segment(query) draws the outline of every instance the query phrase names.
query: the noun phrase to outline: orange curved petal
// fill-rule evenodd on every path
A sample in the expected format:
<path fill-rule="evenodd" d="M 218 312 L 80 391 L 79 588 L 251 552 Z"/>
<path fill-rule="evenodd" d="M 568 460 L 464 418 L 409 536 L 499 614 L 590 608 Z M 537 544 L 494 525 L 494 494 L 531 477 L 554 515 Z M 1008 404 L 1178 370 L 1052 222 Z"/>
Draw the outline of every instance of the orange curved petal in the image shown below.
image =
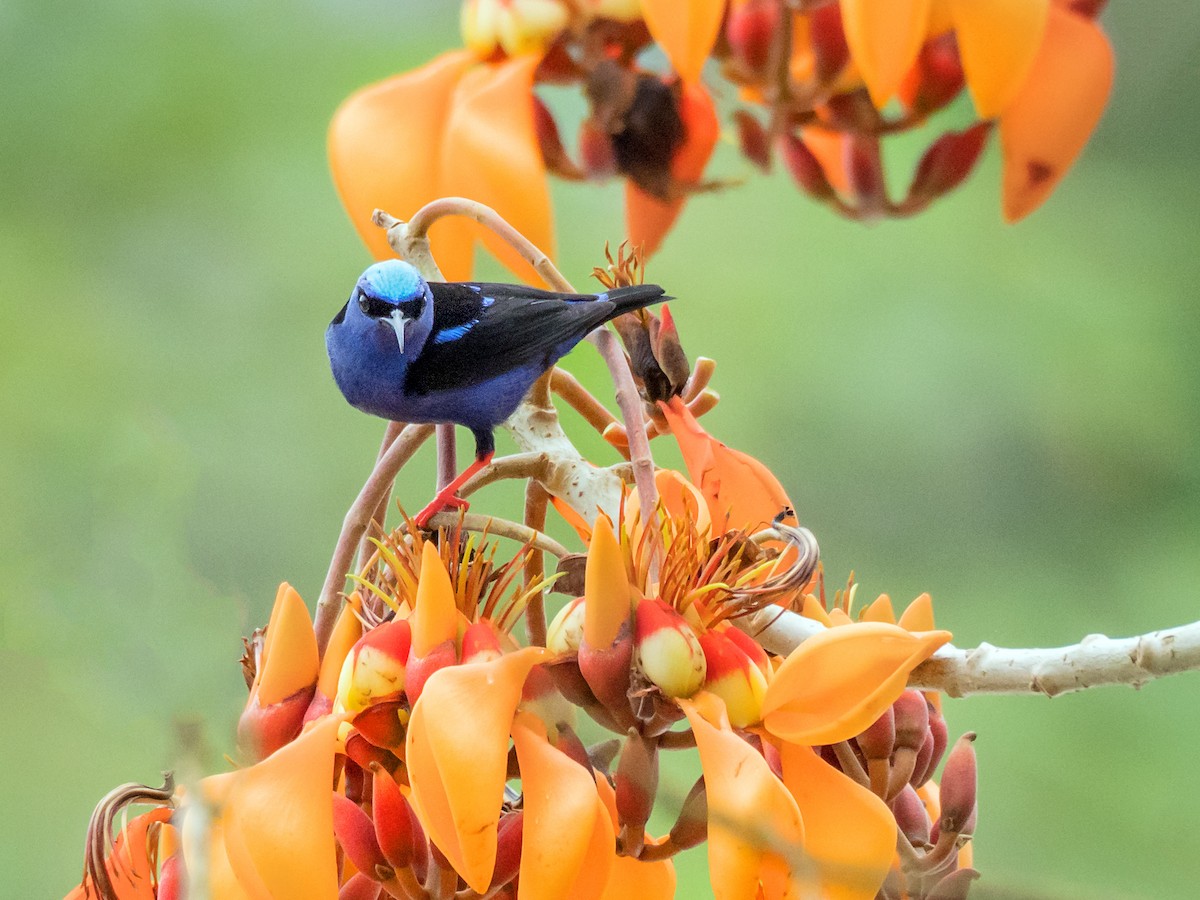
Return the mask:
<path fill-rule="evenodd" d="M 806 826 L 805 851 L 820 869 L 822 897 L 831 900 L 872 900 L 891 867 L 896 845 L 896 824 L 891 812 L 880 798 L 819 758 L 810 748 L 784 743 L 781 748 L 783 781 L 796 802 Z"/>
<path fill-rule="evenodd" d="M 356 614 L 361 608 L 361 596 L 354 591 L 340 611 L 324 655 L 321 660 L 317 688 L 317 693 L 324 698 L 331 700 L 336 696 L 339 678 L 346 657 L 362 635 L 362 623 Z"/>
<path fill-rule="evenodd" d="M 844 31 L 851 54 L 876 106 L 882 108 L 895 93 L 915 60 L 926 35 L 930 12 L 930 0 L 842 0 L 841 5 Z"/>
<path fill-rule="evenodd" d="M 532 87 L 534 73 L 541 58 L 537 55 L 523 55 L 490 65 L 482 65 L 465 73 L 454 94 L 440 155 L 441 192 L 448 196 L 463 196 L 491 207 L 542 251 L 553 257 L 554 247 L 551 205 L 547 174 L 535 130 Z M 470 224 L 492 255 L 523 280 L 540 285 L 543 281 L 513 248 L 492 232 Z"/>
<path fill-rule="evenodd" d="M 297 592 L 285 582 L 281 584 L 264 639 L 262 657 L 250 695 L 264 707 L 277 703 L 304 689 L 311 689 L 316 683 L 320 664 L 316 641 L 311 620 L 306 606 Z"/>
<path fill-rule="evenodd" d="M 411 621 L 412 625 L 412 654 L 417 657 L 424 657 L 435 647 L 449 640 L 454 640 L 458 630 L 458 614 L 453 586 L 434 541 L 425 541 L 423 548 L 421 565 Z"/>
<path fill-rule="evenodd" d="M 619 856 L 614 859 L 613 865 L 603 892 L 600 896 L 601 900 L 628 900 L 635 897 L 639 900 L 670 900 L 675 897 L 677 877 L 672 860 L 667 859 L 651 862 L 646 862 L 625 856 Z"/>
<path fill-rule="evenodd" d="M 923 631 L 933 631 L 935 627 L 933 609 L 931 596 L 927 593 L 923 593 L 911 602 L 900 617 L 897 624 L 906 630 L 914 632 Z"/>
<path fill-rule="evenodd" d="M 876 622 L 860 622 L 832 628 L 805 641 L 787 657 L 770 682 L 763 705 L 763 719 L 766 729 L 781 739 L 805 746 L 822 745 L 844 740 L 862 732 L 903 693 L 909 672 L 951 638 L 950 632 L 940 631 L 913 634 L 895 625 Z"/>
<path fill-rule="evenodd" d="M 532 715 L 520 714 L 513 726 L 512 735 L 521 771 L 525 816 L 519 879 L 521 896 L 530 900 L 555 900 L 562 897 L 597 899 L 603 891 L 613 862 L 615 835 L 612 822 L 589 771 L 549 744 L 542 723 Z"/>
<path fill-rule="evenodd" d="M 726 0 L 641 0 L 643 18 L 655 42 L 660 45 L 674 69 L 687 84 L 698 83 L 705 62 L 716 40 L 725 12 Z"/>
<path fill-rule="evenodd" d="M 362 240 L 376 259 L 394 257 L 384 231 L 370 221 L 376 207 L 403 218 L 410 216 L 425 204 L 444 195 L 439 161 L 452 97 L 462 75 L 475 59 L 469 51 L 461 50 L 443 54 L 421 68 L 366 87 L 347 98 L 335 113 L 328 133 L 328 153 L 336 190 Z M 450 281 L 470 278 L 473 250 L 465 219 L 441 219 L 429 232 L 433 249 L 442 272 Z"/>
<path fill-rule="evenodd" d="M 337 896 L 337 863 L 333 833 L 331 794 L 335 745 L 342 717 L 328 716 L 261 762 L 235 774 L 223 814 L 226 849 L 241 847 L 269 896 L 296 898 L 300 900 L 328 900 Z M 230 861 L 242 885 L 254 879 L 239 869 L 239 860 L 230 851 Z"/>
<path fill-rule="evenodd" d="M 1006 221 L 1013 223 L 1033 211 L 1048 197 L 1079 155 L 1103 113 L 1112 85 L 1114 61 L 1112 47 L 1097 23 L 1052 5 L 1047 20 L 1045 38 L 1022 89 L 1000 117 L 1000 132 L 1004 161 L 1003 184 L 1003 213 Z"/>
<path fill-rule="evenodd" d="M 889 595 L 883 594 L 864 609 L 860 617 L 860 621 L 875 622 L 882 622 L 890 624 L 896 624 L 896 619 Z"/>
<path fill-rule="evenodd" d="M 796 874 L 779 854 L 766 848 L 768 838 L 774 847 L 790 844 L 800 850 L 805 838 L 805 825 L 795 801 L 770 768 L 763 756 L 731 729 L 719 699 L 703 693 L 692 700 L 678 700 L 692 727 L 701 761 L 708 798 L 709 820 L 708 845 L 710 880 L 717 900 L 754 900 L 765 876 L 768 898 L 795 881 Z"/>
<path fill-rule="evenodd" d="M 791 503 L 778 479 L 757 459 L 727 446 L 707 433 L 679 398 L 673 398 L 669 403 L 660 405 L 673 435 L 678 443 L 692 482 L 699 488 L 707 501 L 715 535 L 722 534 L 730 528 L 755 528 L 768 524 L 786 507 L 790 507 Z"/>
<path fill-rule="evenodd" d="M 151 849 L 148 831 L 152 824 L 168 822 L 173 813 L 173 809 L 162 806 L 136 816 L 123 825 L 115 838 L 111 852 L 105 862 L 109 878 L 119 900 L 154 900 L 156 894 L 152 881 L 149 853 Z M 90 900 L 94 895 L 92 882 L 86 878 L 67 894 L 65 900 Z"/>
<path fill-rule="evenodd" d="M 711 98 L 701 84 L 685 84 L 680 97 L 680 112 L 686 131 L 686 137 L 671 162 L 672 179 L 681 192 L 680 196 L 664 201 L 644 192 L 631 181 L 627 181 L 625 193 L 626 235 L 635 247 L 640 247 L 646 256 L 656 252 L 686 203 L 686 192 L 689 187 L 699 182 L 716 143 L 720 128 L 715 107 Z"/>
<path fill-rule="evenodd" d="M 610 647 L 616 639 L 621 627 L 630 620 L 632 599 L 628 577 L 620 545 L 608 521 L 600 516 L 592 530 L 592 539 L 588 551 L 585 572 L 585 599 L 583 637 L 584 642 L 596 650 L 604 650 Z"/>
<path fill-rule="evenodd" d="M 980 118 L 992 118 L 1001 113 L 1018 92 L 1029 73 L 1042 41 L 1045 30 L 1049 0 L 950 0 L 952 18 L 967 82 Z"/>
<path fill-rule="evenodd" d="M 544 656 L 544 648 L 529 647 L 490 661 L 443 667 L 430 675 L 413 709 L 406 738 L 406 757 L 414 805 L 427 833 L 474 891 L 485 893 L 492 876 L 496 852 L 497 830 L 503 796 L 511 722 L 529 672 Z"/>
<path fill-rule="evenodd" d="M 849 191 L 849 177 L 846 169 L 844 151 L 845 137 L 839 132 L 821 127 L 805 127 L 800 129 L 803 141 L 820 165 L 828 182 L 838 191 L 844 193 Z"/>
<path fill-rule="evenodd" d="M 828 612 L 824 608 L 814 594 L 808 594 L 804 597 L 801 615 L 807 618 L 819 621 L 827 627 L 832 627 L 833 623 Z"/>

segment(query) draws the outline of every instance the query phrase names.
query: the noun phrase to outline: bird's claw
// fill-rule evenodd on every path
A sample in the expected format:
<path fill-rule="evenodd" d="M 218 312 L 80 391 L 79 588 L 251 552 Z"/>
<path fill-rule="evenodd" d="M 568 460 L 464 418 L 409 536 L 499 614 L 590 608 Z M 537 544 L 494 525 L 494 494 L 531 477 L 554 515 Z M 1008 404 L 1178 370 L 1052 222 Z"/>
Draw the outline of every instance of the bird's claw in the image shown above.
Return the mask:
<path fill-rule="evenodd" d="M 438 493 L 430 503 L 418 513 L 413 522 L 421 529 L 426 529 L 431 518 L 442 511 L 449 509 L 458 509 L 465 510 L 469 508 L 469 501 L 459 497 L 453 492 L 448 493 L 444 491 Z"/>

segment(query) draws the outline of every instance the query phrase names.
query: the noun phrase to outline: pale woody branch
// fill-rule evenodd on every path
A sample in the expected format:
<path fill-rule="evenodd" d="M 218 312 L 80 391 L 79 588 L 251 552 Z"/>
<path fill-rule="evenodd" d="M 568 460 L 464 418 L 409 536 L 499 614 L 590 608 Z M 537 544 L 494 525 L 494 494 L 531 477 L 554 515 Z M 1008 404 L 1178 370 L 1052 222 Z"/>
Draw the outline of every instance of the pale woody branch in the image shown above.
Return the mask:
<path fill-rule="evenodd" d="M 1116 639 L 1097 634 L 1087 636 L 1077 644 L 1055 648 L 1010 649 L 984 644 L 968 650 L 946 645 L 913 672 L 909 680 L 910 687 L 941 691 L 953 697 L 984 693 L 1043 694 L 1050 697 L 1096 686 L 1122 684 L 1137 687 L 1162 676 L 1200 669 L 1200 621 L 1133 637 Z M 824 630 L 822 624 L 789 611 L 769 608 L 735 621 L 739 627 L 756 638 L 768 651 L 785 656 L 806 639 Z"/>

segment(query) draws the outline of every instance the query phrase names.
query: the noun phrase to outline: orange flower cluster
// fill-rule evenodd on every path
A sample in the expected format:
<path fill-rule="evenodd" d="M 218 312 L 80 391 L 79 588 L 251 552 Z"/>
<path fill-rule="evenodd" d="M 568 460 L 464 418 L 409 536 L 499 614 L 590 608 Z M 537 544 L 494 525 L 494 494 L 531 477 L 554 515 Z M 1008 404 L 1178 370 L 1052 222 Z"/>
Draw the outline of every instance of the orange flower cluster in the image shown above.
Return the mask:
<path fill-rule="evenodd" d="M 1003 213 L 1014 222 L 1041 205 L 1075 161 L 1102 113 L 1112 83 L 1113 51 L 1095 19 L 1103 0 L 587 0 L 465 0 L 461 10 L 465 49 L 445 53 L 424 66 L 363 89 L 346 100 L 330 125 L 329 150 L 335 184 L 361 237 L 379 258 L 391 255 L 382 232 L 370 223 L 376 206 L 406 217 L 438 196 L 465 196 L 490 206 L 552 256 L 553 228 L 548 173 L 570 180 L 624 178 L 627 238 L 650 253 L 658 247 L 692 193 L 720 186 L 704 178 L 722 124 L 707 83 L 722 79 L 735 89 L 712 92 L 738 100 L 726 115 L 746 159 L 766 170 L 777 155 L 805 194 L 857 220 L 915 214 L 966 180 L 998 121 L 1003 155 Z M 882 147 L 886 136 L 918 128 L 962 93 L 967 88 L 979 121 L 966 129 L 945 131 L 927 148 L 899 201 L 888 196 Z M 464 220 L 442 220 L 433 228 L 433 248 L 449 281 L 469 278 L 478 241 L 523 279 L 537 281 L 527 264 L 494 235 Z M 588 101 L 573 155 L 565 146 L 557 118 L 536 91 L 543 84 L 580 88 Z M 655 45 L 666 55 L 668 70 L 652 70 L 645 51 Z"/>
<path fill-rule="evenodd" d="M 940 793 L 930 778 L 948 743 L 938 706 L 905 686 L 908 674 L 951 636 L 934 628 L 928 598 L 920 598 L 894 625 L 886 598 L 871 604 L 860 621 L 849 620 L 849 591 L 829 613 L 816 594 L 812 559 L 789 563 L 786 525 L 757 535 L 731 522 L 761 522 L 778 503 L 733 513 L 722 474 L 747 466 L 748 457 L 709 458 L 706 488 L 676 472 L 660 471 L 663 503 L 651 525 L 631 500 L 617 528 L 602 517 L 591 526 L 582 580 L 551 626 L 546 646 L 521 646 L 512 633 L 526 605 L 548 582 L 517 582 L 529 551 L 499 565 L 495 545 L 460 530 L 424 536 L 408 522 L 378 542 L 339 618 L 322 659 L 300 595 L 282 584 L 267 629 L 248 644 L 249 697 L 237 730 L 245 767 L 205 779 L 188 790 L 134 788 L 112 794 L 93 818 L 85 878 L 68 899 L 178 900 L 189 883 L 203 884 L 214 899 L 500 897 L 667 898 L 674 895 L 673 854 L 707 840 L 711 878 L 717 897 L 873 897 L 887 884 L 888 896 L 965 896 L 974 813 L 974 756 L 963 741 L 949 757 Z M 831 627 L 781 660 L 732 625 L 740 614 L 774 602 L 825 617 Z M 668 834 L 653 836 L 645 828 L 658 799 L 660 753 L 695 748 L 704 771 Z M 620 738 L 587 749 L 575 732 L 580 709 Z M 153 810 L 132 819 L 113 843 L 112 824 L 130 803 L 151 803 Z"/>

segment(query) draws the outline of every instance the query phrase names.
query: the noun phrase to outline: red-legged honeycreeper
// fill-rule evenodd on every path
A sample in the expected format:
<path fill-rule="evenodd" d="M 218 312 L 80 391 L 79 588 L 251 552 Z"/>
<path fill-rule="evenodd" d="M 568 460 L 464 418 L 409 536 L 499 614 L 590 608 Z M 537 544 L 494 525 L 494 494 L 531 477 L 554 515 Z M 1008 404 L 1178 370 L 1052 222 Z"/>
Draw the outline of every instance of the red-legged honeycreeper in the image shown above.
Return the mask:
<path fill-rule="evenodd" d="M 475 461 L 439 493 L 415 520 L 421 528 L 441 508 L 467 505 L 455 495 L 465 481 L 490 462 L 494 452 L 493 429 L 513 413 L 535 380 L 593 330 L 616 316 L 668 299 L 660 286 L 647 284 L 620 288 L 597 294 L 556 293 L 508 283 L 427 283 L 412 265 L 399 260 L 388 260 L 371 265 L 360 277 L 350 297 L 326 329 L 326 344 L 335 381 L 349 403 L 362 411 L 393 421 L 460 424 L 471 430 L 476 442 Z"/>

